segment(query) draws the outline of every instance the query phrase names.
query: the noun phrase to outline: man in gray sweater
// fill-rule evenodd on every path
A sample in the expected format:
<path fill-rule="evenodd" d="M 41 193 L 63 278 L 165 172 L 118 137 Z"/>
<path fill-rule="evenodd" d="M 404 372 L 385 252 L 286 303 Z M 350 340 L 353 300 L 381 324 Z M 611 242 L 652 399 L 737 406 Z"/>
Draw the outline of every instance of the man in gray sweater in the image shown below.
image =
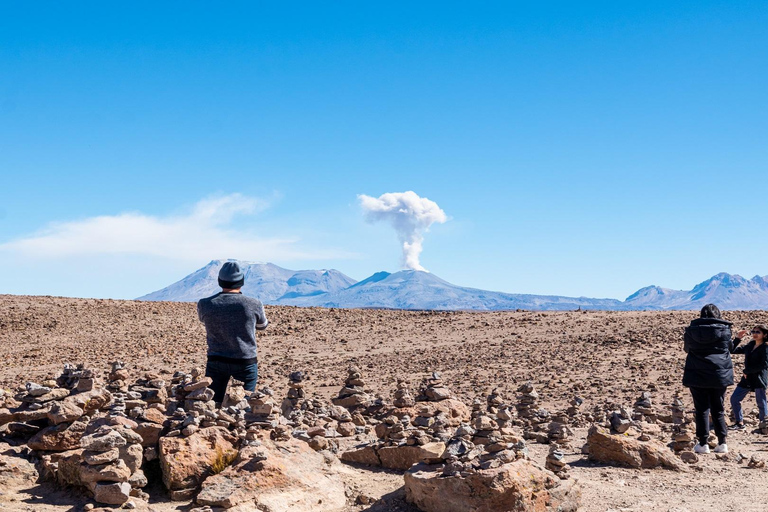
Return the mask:
<path fill-rule="evenodd" d="M 219 273 L 218 282 L 222 289 L 220 293 L 200 300 L 197 305 L 199 318 L 206 326 L 208 350 L 207 354 L 206 376 L 213 380 L 211 388 L 214 392 L 214 401 L 219 405 L 223 402 L 227 386 L 231 377 L 243 382 L 246 390 L 254 392 L 258 378 L 256 330 L 265 330 L 268 324 L 262 303 L 258 299 L 242 295 L 241 290 L 246 276 L 238 263 L 229 261 L 222 266 Z"/>

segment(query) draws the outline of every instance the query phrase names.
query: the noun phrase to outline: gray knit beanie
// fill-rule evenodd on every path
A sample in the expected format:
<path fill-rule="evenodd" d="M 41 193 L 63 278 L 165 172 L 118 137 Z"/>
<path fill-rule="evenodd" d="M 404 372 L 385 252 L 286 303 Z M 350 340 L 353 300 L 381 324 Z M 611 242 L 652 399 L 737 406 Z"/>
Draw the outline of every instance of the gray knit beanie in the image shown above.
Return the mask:
<path fill-rule="evenodd" d="M 244 283 L 244 279 L 245 275 L 238 262 L 230 261 L 223 264 L 219 272 L 218 280 L 221 287 L 232 289 L 242 287 Z"/>

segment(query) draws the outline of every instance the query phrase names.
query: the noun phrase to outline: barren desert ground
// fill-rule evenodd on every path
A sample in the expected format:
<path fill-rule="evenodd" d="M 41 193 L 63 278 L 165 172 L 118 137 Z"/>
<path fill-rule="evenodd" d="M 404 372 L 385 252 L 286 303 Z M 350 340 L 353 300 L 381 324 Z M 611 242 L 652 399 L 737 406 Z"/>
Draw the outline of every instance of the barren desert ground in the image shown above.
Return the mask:
<path fill-rule="evenodd" d="M 372 392 L 390 398 L 398 378 L 407 379 L 415 389 L 428 372 L 439 371 L 448 387 L 467 404 L 496 388 L 512 403 L 519 385 L 531 380 L 540 394 L 542 405 L 553 411 L 564 410 L 575 395 L 584 398 L 583 410 L 633 405 L 642 391 L 651 391 L 654 407 L 667 409 L 675 392 L 682 392 L 687 409 L 692 407 L 690 397 L 681 384 L 683 362 L 682 335 L 685 326 L 697 315 L 693 312 L 437 312 L 317 309 L 267 307 L 270 327 L 259 336 L 259 386 L 268 385 L 281 397 L 287 390 L 287 373 L 296 370 L 307 371 L 307 390 L 329 398 L 339 390 L 351 362 L 360 367 Z M 167 373 L 204 366 L 206 349 L 204 332 L 193 303 L 156 303 L 0 295 L 0 387 L 14 390 L 28 381 L 57 377 L 64 363 L 84 363 L 104 378 L 112 361 L 122 360 L 136 377 L 149 370 Z M 768 476 L 765 468 L 750 468 L 736 454 L 768 458 L 767 438 L 749 430 L 729 436 L 732 457 L 717 459 L 711 454 L 681 471 L 622 469 L 589 462 L 580 452 L 587 427 L 577 429 L 572 452 L 566 454 L 574 478 L 581 482 L 583 511 L 768 511 Z M 374 498 L 374 504 L 349 510 L 416 510 L 404 503 L 401 474 L 356 469 L 349 485 Z M 0 488 L 0 510 L 79 510 L 79 502 L 40 484 Z M 768 312 L 725 312 L 737 330 L 768 321 Z M 531 457 L 543 465 L 549 447 L 530 441 Z M 157 502 L 155 510 L 188 510 L 186 506 Z M 750 395 L 744 403 L 754 427 L 754 399 Z M 669 444 L 669 432 L 658 432 L 658 439 Z M 733 356 L 738 367 L 744 358 Z"/>

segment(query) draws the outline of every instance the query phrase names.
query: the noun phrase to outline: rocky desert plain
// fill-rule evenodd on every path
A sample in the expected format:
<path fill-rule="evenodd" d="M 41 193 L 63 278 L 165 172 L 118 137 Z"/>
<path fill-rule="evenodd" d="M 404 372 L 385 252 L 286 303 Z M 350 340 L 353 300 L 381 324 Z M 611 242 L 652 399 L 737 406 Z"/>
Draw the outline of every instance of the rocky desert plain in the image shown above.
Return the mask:
<path fill-rule="evenodd" d="M 0 510 L 57 511 L 130 509 L 153 511 L 338 511 L 479 512 L 502 511 L 768 511 L 768 437 L 761 432 L 752 395 L 745 400 L 748 430 L 729 434 L 727 455 L 693 455 L 692 401 L 681 381 L 684 360 L 682 334 L 696 312 L 528 312 L 447 312 L 266 307 L 271 326 L 259 335 L 259 385 L 252 396 L 234 382 L 222 407 L 216 408 L 202 372 L 206 357 L 205 333 L 193 303 L 145 302 L 0 295 Z M 768 321 L 768 314 L 760 311 L 724 313 L 737 330 Z M 733 356 L 738 371 L 744 357 Z"/>

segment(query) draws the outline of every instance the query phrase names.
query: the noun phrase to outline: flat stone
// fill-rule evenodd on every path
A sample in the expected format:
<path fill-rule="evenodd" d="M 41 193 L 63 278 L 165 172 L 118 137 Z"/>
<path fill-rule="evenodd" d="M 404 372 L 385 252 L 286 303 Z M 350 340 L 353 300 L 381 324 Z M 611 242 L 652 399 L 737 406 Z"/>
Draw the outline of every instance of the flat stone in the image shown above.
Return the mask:
<path fill-rule="evenodd" d="M 40 404 L 45 403 L 56 400 L 60 400 L 70 395 L 70 391 L 68 389 L 60 388 L 56 388 L 51 390 L 47 393 L 40 396 L 36 396 L 28 395 L 23 398 L 23 402 Z"/>
<path fill-rule="evenodd" d="M 83 453 L 83 460 L 90 465 L 101 465 L 110 463 L 118 459 L 120 455 L 120 450 L 117 448 L 113 448 L 102 452 L 86 450 Z"/>
<path fill-rule="evenodd" d="M 81 439 L 81 447 L 87 450 L 98 451 L 105 451 L 112 448 L 123 446 L 127 443 L 124 437 L 119 433 L 113 429 L 101 429 L 93 434 L 86 436 Z"/>
<path fill-rule="evenodd" d="M 94 500 L 100 503 L 111 505 L 121 505 L 127 502 L 130 498 L 131 485 L 126 482 L 102 483 L 101 482 L 96 484 L 93 490 L 94 496 Z"/>
<path fill-rule="evenodd" d="M 80 479 L 84 484 L 107 481 L 112 482 L 127 482 L 130 477 L 131 472 L 123 461 L 119 459 L 113 463 L 96 466 L 83 462 L 80 467 Z"/>
<path fill-rule="evenodd" d="M 209 377 L 204 377 L 200 379 L 200 380 L 186 384 L 183 388 L 185 392 L 190 392 L 209 387 L 212 385 L 212 379 Z"/>
<path fill-rule="evenodd" d="M 47 414 L 49 421 L 55 425 L 62 423 L 75 421 L 76 420 L 83 416 L 84 412 L 82 408 L 72 401 L 65 400 L 63 401 L 54 403 L 51 407 Z"/>

